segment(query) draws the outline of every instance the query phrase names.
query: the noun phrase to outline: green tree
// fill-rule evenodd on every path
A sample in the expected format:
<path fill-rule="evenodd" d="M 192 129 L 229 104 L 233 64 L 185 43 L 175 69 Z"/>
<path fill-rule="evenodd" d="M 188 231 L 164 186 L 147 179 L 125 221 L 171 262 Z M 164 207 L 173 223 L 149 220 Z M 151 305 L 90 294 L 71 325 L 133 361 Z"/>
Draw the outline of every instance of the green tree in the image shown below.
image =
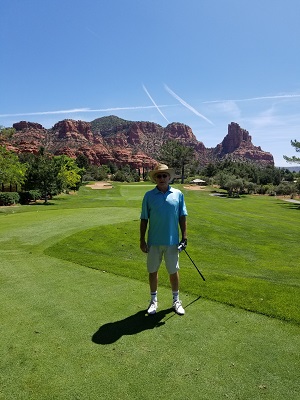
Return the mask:
<path fill-rule="evenodd" d="M 238 197 L 240 193 L 244 188 L 244 183 L 242 179 L 238 178 L 234 175 L 222 172 L 218 175 L 217 180 L 221 188 L 227 190 L 229 198 L 230 197 Z"/>
<path fill-rule="evenodd" d="M 193 148 L 184 145 L 175 140 L 167 140 L 163 145 L 160 152 L 160 161 L 161 161 L 176 169 L 180 171 L 181 177 L 181 183 L 185 182 L 184 181 L 185 173 L 185 168 L 188 163 L 191 162 L 194 152 Z"/>
<path fill-rule="evenodd" d="M 50 198 L 55 194 L 59 193 L 57 177 L 59 170 L 55 164 L 54 158 L 51 154 L 46 152 L 44 148 L 40 148 L 38 155 L 33 155 L 27 156 L 28 168 L 26 179 L 25 188 L 27 190 L 40 190 L 46 204 L 49 196 Z"/>
<path fill-rule="evenodd" d="M 20 163 L 18 157 L 14 152 L 6 150 L 5 148 L 0 146 L 0 182 L 2 185 L 2 187 L 6 185 L 22 185 L 25 180 L 26 168 L 27 168 L 26 164 Z"/>
<path fill-rule="evenodd" d="M 292 194 L 296 193 L 297 189 L 295 184 L 294 183 L 282 182 L 275 188 L 275 191 L 277 195 L 284 195 L 284 196 L 288 195 L 292 195 Z"/>
<path fill-rule="evenodd" d="M 71 189 L 78 189 L 81 181 L 82 168 L 79 168 L 75 160 L 64 155 L 58 156 L 54 156 L 51 154 L 46 152 L 44 148 L 40 148 L 38 155 L 30 154 L 24 154 L 20 156 L 21 160 L 27 164 L 28 166 L 24 188 L 26 191 L 39 190 L 42 194 L 42 196 L 45 200 L 46 204 L 49 197 L 50 199 L 52 196 Z"/>
<path fill-rule="evenodd" d="M 295 156 L 289 157 L 287 156 L 283 156 L 283 157 L 287 162 L 294 163 L 300 163 L 300 158 Z M 300 142 L 296 140 L 291 140 L 291 145 L 295 148 L 296 152 L 300 152 Z"/>
<path fill-rule="evenodd" d="M 48 201 L 48 195 L 51 199 L 53 195 L 57 193 L 57 187 L 56 182 L 57 172 L 54 165 L 53 156 L 41 149 L 36 161 L 37 161 L 36 166 L 36 181 L 37 187 L 41 192 L 44 198 L 45 203 L 49 202 Z"/>
<path fill-rule="evenodd" d="M 128 165 L 124 165 L 119 168 L 114 175 L 113 179 L 114 181 L 127 182 L 136 182 L 140 181 L 140 177 L 136 169 L 132 168 Z"/>
<path fill-rule="evenodd" d="M 235 176 L 231 174 L 227 174 L 226 172 L 221 171 L 215 176 L 215 180 L 216 184 L 220 186 L 220 188 L 225 189 L 227 189 L 227 182 L 237 179 L 236 178 Z"/>
<path fill-rule="evenodd" d="M 60 155 L 62 156 L 57 156 L 53 157 L 53 165 L 56 172 L 57 170 L 57 187 L 60 192 L 64 191 L 68 191 L 71 189 L 78 189 L 81 179 L 83 169 L 79 168 L 75 160 L 71 158 L 64 155 Z"/>
<path fill-rule="evenodd" d="M 248 194 L 256 193 L 257 187 L 256 183 L 252 182 L 248 182 L 248 181 L 244 183 L 244 185 L 247 190 Z"/>
<path fill-rule="evenodd" d="M 206 176 L 210 178 L 216 175 L 216 174 L 218 170 L 217 165 L 213 163 L 210 163 L 203 169 L 202 173 Z"/>
<path fill-rule="evenodd" d="M 89 160 L 87 156 L 81 153 L 77 156 L 76 160 L 76 164 L 77 164 L 79 168 L 87 170 L 89 168 L 90 164 Z"/>

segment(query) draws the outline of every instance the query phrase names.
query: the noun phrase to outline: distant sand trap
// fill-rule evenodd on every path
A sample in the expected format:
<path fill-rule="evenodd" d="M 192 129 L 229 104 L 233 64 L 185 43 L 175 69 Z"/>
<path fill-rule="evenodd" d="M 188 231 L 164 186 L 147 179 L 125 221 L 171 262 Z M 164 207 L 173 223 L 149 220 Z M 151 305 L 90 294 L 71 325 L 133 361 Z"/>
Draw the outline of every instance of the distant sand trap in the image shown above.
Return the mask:
<path fill-rule="evenodd" d="M 111 183 L 102 181 L 98 181 L 100 182 L 96 182 L 92 184 L 86 185 L 86 186 L 91 188 L 94 189 L 112 189 L 113 187 Z"/>
<path fill-rule="evenodd" d="M 184 186 L 184 189 L 193 190 L 203 190 L 206 188 L 202 186 L 202 187 L 198 185 L 190 185 L 188 186 Z"/>

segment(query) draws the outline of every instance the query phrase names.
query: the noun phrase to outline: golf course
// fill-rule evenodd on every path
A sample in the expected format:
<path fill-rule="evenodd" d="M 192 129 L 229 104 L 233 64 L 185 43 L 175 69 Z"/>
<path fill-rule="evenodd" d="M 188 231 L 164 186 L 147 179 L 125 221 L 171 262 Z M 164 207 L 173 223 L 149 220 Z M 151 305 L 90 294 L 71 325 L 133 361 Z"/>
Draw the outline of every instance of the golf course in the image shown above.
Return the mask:
<path fill-rule="evenodd" d="M 172 294 L 164 265 L 160 268 L 158 294 L 158 312 L 152 316 L 145 314 L 150 298 L 145 254 L 139 249 L 139 231 L 141 203 L 144 193 L 154 187 L 149 182 L 131 183 L 114 183 L 110 185 L 82 186 L 78 192 L 60 195 L 47 202 L 20 206 L 0 207 L 0 327 L 0 400 L 62 400 L 127 399 L 148 400 L 152 399 L 187 400 L 295 400 L 300 398 L 300 282 L 299 243 L 300 205 L 275 196 L 245 195 L 235 199 L 221 196 L 209 187 L 195 190 L 180 184 L 173 185 L 184 192 L 188 215 L 188 255 L 180 252 L 180 297 L 187 313 L 179 317 L 172 309 Z M 204 282 L 194 265 L 193 261 L 205 278 Z"/>

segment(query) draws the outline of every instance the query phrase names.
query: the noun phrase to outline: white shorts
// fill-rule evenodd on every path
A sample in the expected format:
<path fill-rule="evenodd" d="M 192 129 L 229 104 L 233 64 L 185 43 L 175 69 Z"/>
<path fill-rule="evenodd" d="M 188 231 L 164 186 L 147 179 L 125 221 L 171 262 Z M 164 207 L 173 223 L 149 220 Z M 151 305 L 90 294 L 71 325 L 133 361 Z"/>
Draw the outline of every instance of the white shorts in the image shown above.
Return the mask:
<path fill-rule="evenodd" d="M 165 263 L 166 267 L 169 274 L 175 274 L 179 269 L 179 254 L 177 245 L 173 245 L 171 246 L 150 246 L 147 257 L 147 268 L 149 273 L 157 272 L 161 264 L 163 256 Z"/>

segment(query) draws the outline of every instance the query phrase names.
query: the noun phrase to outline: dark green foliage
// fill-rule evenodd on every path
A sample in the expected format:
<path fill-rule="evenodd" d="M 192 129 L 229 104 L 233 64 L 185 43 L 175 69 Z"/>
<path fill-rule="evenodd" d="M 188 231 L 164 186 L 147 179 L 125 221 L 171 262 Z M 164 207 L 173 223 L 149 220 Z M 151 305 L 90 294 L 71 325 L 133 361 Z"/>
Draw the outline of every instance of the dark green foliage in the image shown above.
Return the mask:
<path fill-rule="evenodd" d="M 122 167 L 114 174 L 113 181 L 126 182 L 138 182 L 140 181 L 140 177 L 137 171 L 129 166 L 130 165 L 126 165 Z"/>
<path fill-rule="evenodd" d="M 88 157 L 83 154 L 79 154 L 76 159 L 76 164 L 77 164 L 79 168 L 86 169 L 89 167 L 90 163 Z"/>
<path fill-rule="evenodd" d="M 27 184 L 26 186 L 27 190 L 37 189 L 40 190 L 45 201 L 47 204 L 48 197 L 52 197 L 55 193 L 59 193 L 57 186 L 56 178 L 58 173 L 57 169 L 54 162 L 53 157 L 49 154 L 45 152 L 43 148 L 41 148 L 39 153 L 33 160 L 28 170 L 27 180 Z"/>
<path fill-rule="evenodd" d="M 202 175 L 209 177 L 214 177 L 222 174 L 234 176 L 250 182 L 258 184 L 263 185 L 271 183 L 275 184 L 279 184 L 282 178 L 282 173 L 280 169 L 272 166 L 263 167 L 258 164 L 251 162 L 247 162 L 233 161 L 228 159 L 214 164 L 208 164 L 201 172 Z"/>
<path fill-rule="evenodd" d="M 96 119 L 91 122 L 91 128 L 94 134 L 101 133 L 102 136 L 108 136 L 116 131 L 121 126 L 125 129 L 129 129 L 130 127 L 134 122 L 124 120 L 116 116 L 107 116 L 109 117 L 104 117 Z"/>
<path fill-rule="evenodd" d="M 22 156 L 22 159 L 26 161 L 28 167 L 27 169 L 26 180 L 24 186 L 25 191 L 35 190 L 39 190 L 43 197 L 46 203 L 49 198 L 64 191 L 74 190 L 78 189 L 81 181 L 84 168 L 79 168 L 78 164 L 72 159 L 66 156 L 54 156 L 51 154 L 46 152 L 44 148 L 41 148 L 38 155 L 30 155 Z"/>
<path fill-rule="evenodd" d="M 185 175 L 185 168 L 188 164 L 193 158 L 194 152 L 193 148 L 186 146 L 179 142 L 175 140 L 168 140 L 163 143 L 160 152 L 160 160 L 168 165 L 173 167 L 181 176 L 181 183 L 185 182 L 184 181 Z"/>
<path fill-rule="evenodd" d="M 27 191 L 19 192 L 20 201 L 19 199 L 20 204 L 28 204 L 31 202 L 41 199 L 42 196 L 40 191 L 38 190 L 31 190 Z"/>
<path fill-rule="evenodd" d="M 83 178 L 84 181 L 102 181 L 107 179 L 108 177 L 109 170 L 108 166 L 104 165 L 103 165 L 99 167 L 94 165 L 90 165 L 85 171 Z"/>
<path fill-rule="evenodd" d="M 0 192 L 0 206 L 7 206 L 15 204 L 19 202 L 19 194 L 16 192 Z"/>
<path fill-rule="evenodd" d="M 297 188 L 296 184 L 288 182 L 283 182 L 274 188 L 275 193 L 278 195 L 290 195 L 297 192 Z"/>

